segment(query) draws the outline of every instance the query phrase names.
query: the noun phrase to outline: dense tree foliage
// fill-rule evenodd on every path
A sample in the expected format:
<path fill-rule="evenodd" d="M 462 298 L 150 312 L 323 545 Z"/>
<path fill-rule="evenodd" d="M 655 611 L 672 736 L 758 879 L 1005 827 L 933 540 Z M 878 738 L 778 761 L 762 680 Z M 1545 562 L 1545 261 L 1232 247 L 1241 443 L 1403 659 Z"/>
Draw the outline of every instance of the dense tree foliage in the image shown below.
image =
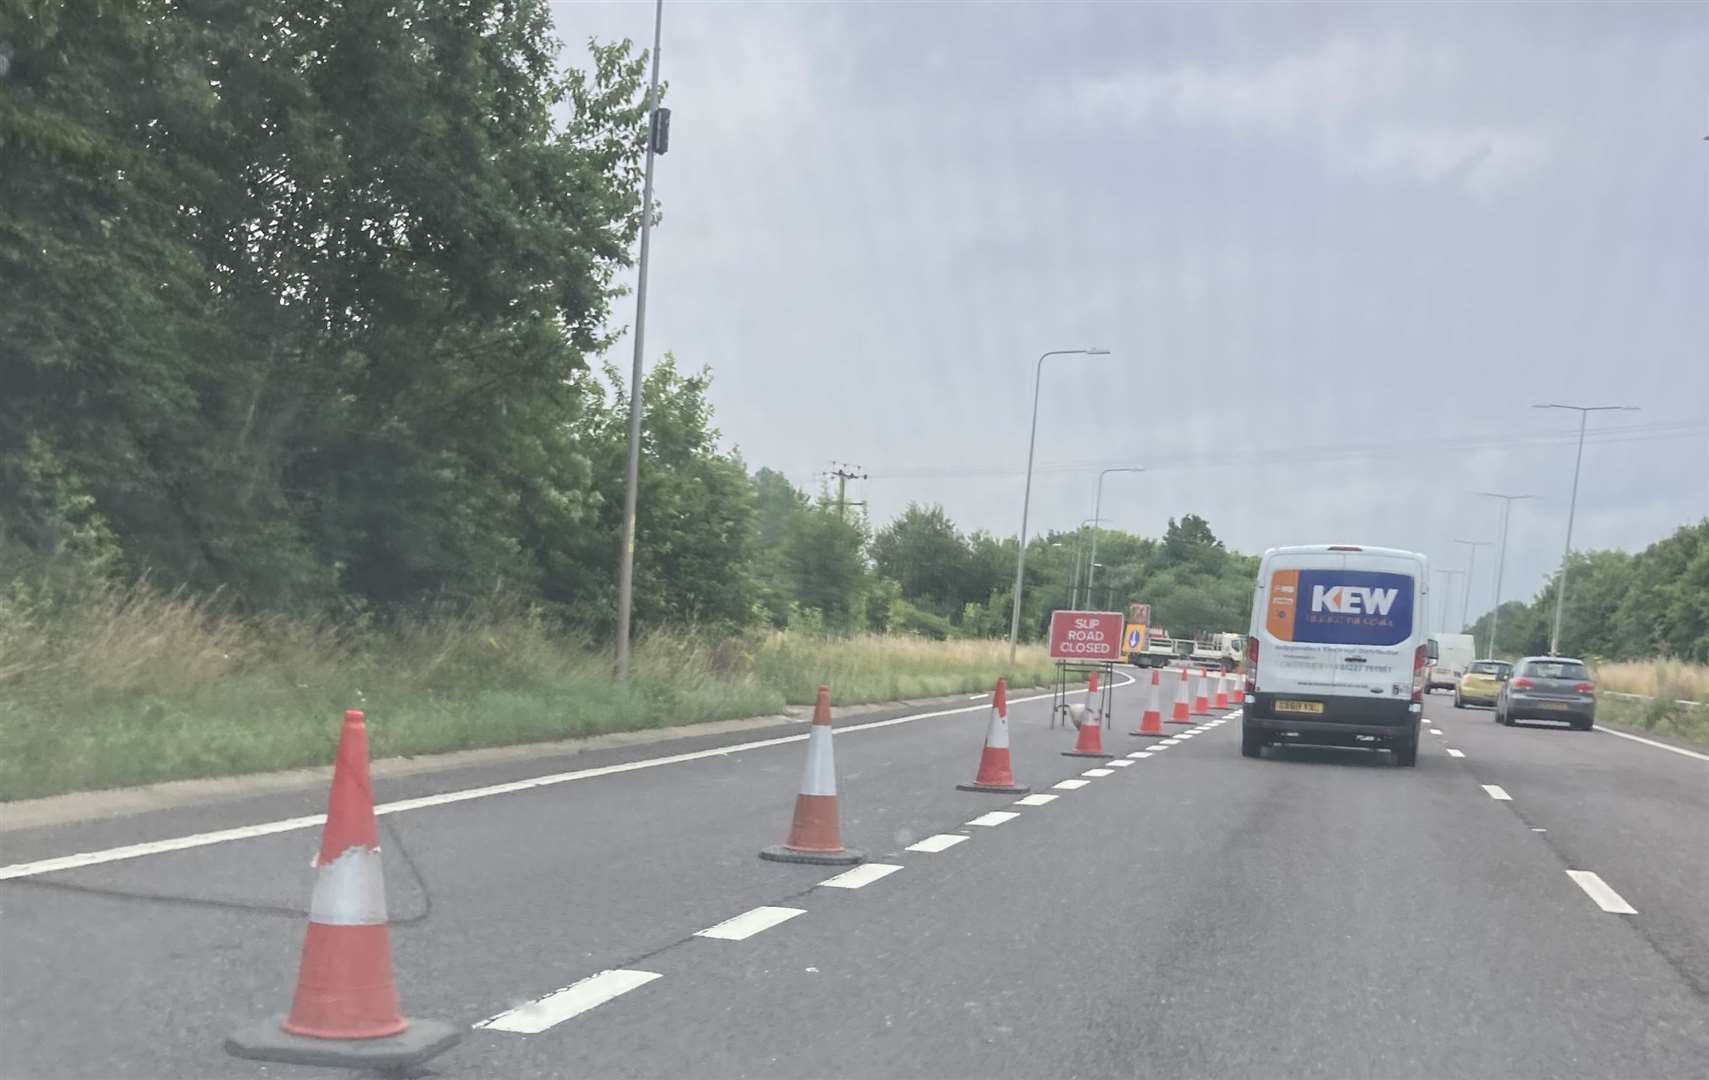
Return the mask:
<path fill-rule="evenodd" d="M 1682 528 L 1635 555 L 1618 551 L 1574 552 L 1569 561 L 1559 649 L 1564 654 L 1619 660 L 1663 656 L 1709 663 L 1709 519 Z M 1496 628 L 1496 652 L 1507 657 L 1547 652 L 1554 619 L 1557 572 L 1530 603 L 1511 601 L 1502 604 Z M 1487 611 L 1467 630 L 1475 635 L 1482 649 L 1487 643 L 1491 619 Z"/>

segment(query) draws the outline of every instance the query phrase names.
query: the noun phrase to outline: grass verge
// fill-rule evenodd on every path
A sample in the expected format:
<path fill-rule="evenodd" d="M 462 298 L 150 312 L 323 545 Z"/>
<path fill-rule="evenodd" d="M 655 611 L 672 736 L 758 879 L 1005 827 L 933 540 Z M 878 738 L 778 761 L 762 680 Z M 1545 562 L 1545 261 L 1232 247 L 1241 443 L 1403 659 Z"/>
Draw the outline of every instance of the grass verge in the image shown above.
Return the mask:
<path fill-rule="evenodd" d="M 689 633 L 656 634 L 638 643 L 628 685 L 610 679 L 608 657 L 525 613 L 429 618 L 381 631 L 354 632 L 280 619 L 247 620 L 218 612 L 200 601 L 130 589 L 99 593 L 70 605 L 31 607 L 27 597 L 0 597 L 0 800 L 327 763 L 335 747 L 343 708 L 366 708 L 375 756 L 414 755 L 762 715 L 813 700 L 818 684 L 830 684 L 834 705 L 886 701 L 988 689 L 1000 673 L 1022 686 L 1047 682 L 1051 665 L 1041 647 L 1025 647 L 1011 668 L 1004 643 L 877 637 L 832 638 L 786 633 L 713 639 Z"/>
<path fill-rule="evenodd" d="M 1673 703 L 1671 699 L 1634 700 L 1600 696 L 1597 705 L 1597 723 L 1639 734 L 1652 734 L 1668 737 L 1703 748 L 1709 748 L 1709 708 L 1699 707 L 1695 709 Z"/>

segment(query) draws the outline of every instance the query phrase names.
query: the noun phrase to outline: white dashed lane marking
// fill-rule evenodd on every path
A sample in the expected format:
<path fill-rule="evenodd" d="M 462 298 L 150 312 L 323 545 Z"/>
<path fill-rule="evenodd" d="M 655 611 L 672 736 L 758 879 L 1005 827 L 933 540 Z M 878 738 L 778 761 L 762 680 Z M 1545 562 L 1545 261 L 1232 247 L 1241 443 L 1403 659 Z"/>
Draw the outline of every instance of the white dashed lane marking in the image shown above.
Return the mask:
<path fill-rule="evenodd" d="M 538 1033 L 661 977 L 658 973 L 636 970 L 613 969 L 600 972 L 538 999 L 475 1024 L 476 1028 L 524 1034 Z"/>
<path fill-rule="evenodd" d="M 1465 754 L 1460 750 L 1453 748 L 1446 748 L 1446 752 L 1449 756 L 1457 758 L 1464 758 Z"/>
<path fill-rule="evenodd" d="M 1033 807 L 1046 805 L 1056 800 L 1059 796 L 1043 793 L 1034 793 L 1015 801 L 1014 805 Z"/>
<path fill-rule="evenodd" d="M 1079 779 L 1066 779 L 1052 786 L 1057 789 L 1072 791 L 1087 786 L 1091 781 Z"/>
<path fill-rule="evenodd" d="M 1638 914 L 1636 910 L 1622 897 L 1595 873 L 1590 871 L 1568 869 L 1566 873 L 1603 911 L 1621 914 Z"/>
<path fill-rule="evenodd" d="M 965 823 L 970 826 L 995 827 L 1021 816 L 1017 813 L 1004 811 L 991 811 Z"/>
<path fill-rule="evenodd" d="M 1109 776 L 1113 774 L 1113 770 L 1105 768 L 1092 768 L 1082 772 L 1081 775 L 1087 777 L 1100 778 Z"/>
<path fill-rule="evenodd" d="M 1142 760 L 1151 756 L 1151 751 L 1137 751 L 1127 755 L 1127 758 L 1134 760 Z"/>
<path fill-rule="evenodd" d="M 887 876 L 902 869 L 901 865 L 876 863 L 865 863 L 819 883 L 821 887 L 848 889 L 857 889 Z"/>
<path fill-rule="evenodd" d="M 1172 737 L 1172 738 L 1161 740 L 1157 745 L 1161 747 L 1165 747 L 1177 745 L 1179 741 L 1179 737 Z"/>
<path fill-rule="evenodd" d="M 923 839 L 905 848 L 905 850 L 929 853 L 937 853 L 945 850 L 969 839 L 969 836 L 954 834 L 938 834 Z"/>
<path fill-rule="evenodd" d="M 1108 767 L 1122 768 L 1131 766 L 1133 762 L 1123 759 L 1113 759 L 1104 763 Z"/>
<path fill-rule="evenodd" d="M 1430 728 L 1430 734 L 1438 736 L 1442 735 L 1442 730 L 1435 728 Z"/>
<path fill-rule="evenodd" d="M 781 907 L 761 906 L 706 929 L 696 932 L 694 936 L 723 940 L 740 941 L 795 917 L 805 913 L 804 909 Z"/>
<path fill-rule="evenodd" d="M 1488 795 L 1493 799 L 1500 801 L 1511 801 L 1511 797 L 1503 788 L 1498 785 L 1487 785 L 1481 785 Z"/>

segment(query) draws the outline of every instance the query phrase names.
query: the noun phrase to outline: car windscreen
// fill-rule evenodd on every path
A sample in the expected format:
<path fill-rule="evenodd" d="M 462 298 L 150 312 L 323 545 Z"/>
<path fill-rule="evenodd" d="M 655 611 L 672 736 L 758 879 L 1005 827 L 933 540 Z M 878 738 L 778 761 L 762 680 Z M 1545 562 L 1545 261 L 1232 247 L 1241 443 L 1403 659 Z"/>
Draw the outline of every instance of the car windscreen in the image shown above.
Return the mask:
<path fill-rule="evenodd" d="M 1531 677 L 1549 679 L 1571 679 L 1582 680 L 1587 678 L 1587 673 L 1583 664 L 1576 661 L 1550 661 L 1533 661 L 1527 664 L 1525 674 Z"/>
<path fill-rule="evenodd" d="M 1486 662 L 1477 662 L 1471 665 L 1469 672 L 1475 674 L 1500 675 L 1508 669 L 1506 664 L 1484 661 Z"/>
<path fill-rule="evenodd" d="M 1271 579 L 1265 625 L 1270 634 L 1279 641 L 1388 647 L 1405 640 L 1412 632 L 1415 579 L 1403 573 L 1350 570 L 1275 570 Z"/>

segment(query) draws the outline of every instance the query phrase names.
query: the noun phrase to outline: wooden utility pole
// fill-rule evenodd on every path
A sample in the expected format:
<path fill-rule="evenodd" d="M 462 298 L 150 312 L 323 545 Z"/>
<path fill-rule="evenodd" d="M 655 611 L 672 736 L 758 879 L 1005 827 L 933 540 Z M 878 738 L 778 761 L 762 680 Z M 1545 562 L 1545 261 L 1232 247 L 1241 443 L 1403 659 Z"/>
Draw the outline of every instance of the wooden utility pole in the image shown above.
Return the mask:
<path fill-rule="evenodd" d="M 837 479 L 837 495 L 836 502 L 839 519 L 845 519 L 845 507 L 850 505 L 863 508 L 867 505 L 864 501 L 850 503 L 846 502 L 846 484 L 848 480 L 855 479 L 864 480 L 869 478 L 867 473 L 854 471 L 861 467 L 842 463 L 833 462 L 835 468 L 826 475 Z"/>

